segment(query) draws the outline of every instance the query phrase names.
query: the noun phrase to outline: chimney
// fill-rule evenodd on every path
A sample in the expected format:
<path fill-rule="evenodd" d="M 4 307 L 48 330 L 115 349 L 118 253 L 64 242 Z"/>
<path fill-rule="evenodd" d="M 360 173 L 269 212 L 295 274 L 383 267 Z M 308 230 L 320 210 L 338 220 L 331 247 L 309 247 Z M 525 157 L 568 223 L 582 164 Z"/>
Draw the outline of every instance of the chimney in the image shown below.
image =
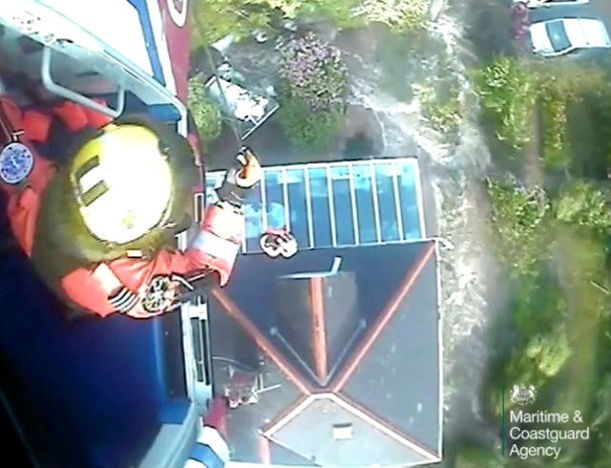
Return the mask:
<path fill-rule="evenodd" d="M 357 292 L 355 275 L 351 272 L 338 272 L 336 268 L 330 272 L 320 273 L 305 273 L 286 276 L 279 279 L 277 294 L 277 331 L 283 341 L 300 359 L 317 381 L 322 385 L 327 383 L 338 361 L 343 355 L 352 338 L 360 326 L 357 304 Z"/>

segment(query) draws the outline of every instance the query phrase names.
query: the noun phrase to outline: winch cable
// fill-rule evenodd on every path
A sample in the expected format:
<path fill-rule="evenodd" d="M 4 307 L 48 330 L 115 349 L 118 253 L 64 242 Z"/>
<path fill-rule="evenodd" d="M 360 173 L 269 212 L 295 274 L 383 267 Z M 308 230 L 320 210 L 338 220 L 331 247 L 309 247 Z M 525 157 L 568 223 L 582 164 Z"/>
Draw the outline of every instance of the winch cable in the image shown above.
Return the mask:
<path fill-rule="evenodd" d="M 210 44 L 206 43 L 204 47 L 205 49 L 208 65 L 212 71 L 224 105 L 227 110 L 230 109 L 228 100 L 221 84 L 221 79 L 218 74 L 218 69 L 213 60 L 212 57 Z M 222 119 L 228 122 L 239 147 L 243 147 L 243 139 L 237 127 L 236 119 L 235 115 L 230 118 Z M 270 24 L 266 26 L 268 30 L 273 32 L 277 35 L 281 36 L 284 33 L 282 29 Z M 228 63 L 232 70 L 234 69 L 224 52 L 221 52 L 226 63 Z M 244 16 L 244 14 L 240 12 L 234 12 L 238 16 Z"/>
<path fill-rule="evenodd" d="M 210 47 L 207 43 L 205 47 L 207 61 L 209 66 L 213 72 L 214 78 L 224 104 L 226 110 L 229 111 L 230 109 L 229 103 L 222 85 L 221 79 L 218 74 L 217 66 L 213 63 Z M 237 127 L 235 116 L 230 117 L 232 118 L 222 119 L 228 122 L 238 145 L 240 148 L 243 144 L 243 140 Z M 223 54 L 223 58 L 226 58 L 224 52 Z"/>
<path fill-rule="evenodd" d="M 216 85 L 218 88 L 224 107 L 228 112 L 231 108 L 218 73 L 218 68 L 213 61 L 210 44 L 206 43 L 204 46 L 205 53 L 208 66 L 212 72 Z M 239 149 L 244 145 L 244 140 L 238 128 L 237 121 L 235 115 L 223 118 L 223 112 L 221 112 L 222 120 L 223 121 L 228 123 Z M 206 191 L 206 168 L 203 160 L 200 168 L 204 201 L 204 206 L 207 202 Z M 280 35 L 284 32 L 280 29 L 268 24 L 269 29 L 279 35 Z M 233 67 L 225 53 L 221 51 L 225 63 L 228 63 L 233 71 Z M 205 82 L 200 85 L 204 86 Z"/>

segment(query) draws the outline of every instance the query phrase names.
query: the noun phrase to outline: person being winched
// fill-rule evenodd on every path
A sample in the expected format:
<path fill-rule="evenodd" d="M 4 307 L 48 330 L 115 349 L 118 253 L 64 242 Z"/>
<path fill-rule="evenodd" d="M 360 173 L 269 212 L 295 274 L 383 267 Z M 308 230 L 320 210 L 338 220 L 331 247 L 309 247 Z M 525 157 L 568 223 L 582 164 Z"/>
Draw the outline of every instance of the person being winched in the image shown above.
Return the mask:
<path fill-rule="evenodd" d="M 229 170 L 221 187 L 217 191 L 220 201 L 205 209 L 200 223 L 184 251 L 173 249 L 176 233 L 185 229 L 191 222 L 193 187 L 197 182 L 192 146 L 168 126 L 137 119 L 124 119 L 114 122 L 68 101 L 48 111 L 19 109 L 10 99 L 2 98 L 0 102 L 0 186 L 7 196 L 7 214 L 13 235 L 45 281 L 69 306 L 67 310 L 105 317 L 116 312 L 135 318 L 148 318 L 177 309 L 185 295 L 193 294 L 209 284 L 225 285 L 230 277 L 244 234 L 241 206 L 246 192 L 259 182 L 262 171 L 255 155 L 247 147 L 240 150 L 234 167 Z M 57 132 L 62 132 L 61 138 L 70 143 L 63 158 L 40 154 L 53 135 L 57 141 Z M 62 164 L 50 162 L 62 159 Z"/>

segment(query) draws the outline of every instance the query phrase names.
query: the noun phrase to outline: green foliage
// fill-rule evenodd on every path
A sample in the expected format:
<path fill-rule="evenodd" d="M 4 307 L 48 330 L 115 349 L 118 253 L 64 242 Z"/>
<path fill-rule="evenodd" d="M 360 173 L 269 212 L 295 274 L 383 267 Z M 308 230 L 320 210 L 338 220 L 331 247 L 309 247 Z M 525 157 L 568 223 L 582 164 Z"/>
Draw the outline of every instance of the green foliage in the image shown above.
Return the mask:
<path fill-rule="evenodd" d="M 604 468 L 611 458 L 611 444 L 608 443 L 611 436 L 611 370 L 607 370 L 607 372 L 600 377 L 598 390 L 596 394 L 594 408 L 593 412 L 594 418 L 591 424 L 593 444 L 591 458 L 593 462 L 591 466 L 595 468 Z"/>
<path fill-rule="evenodd" d="M 605 89 L 606 81 L 604 73 L 600 68 L 564 62 L 539 62 L 525 63 L 509 57 L 496 57 L 491 64 L 473 73 L 476 91 L 480 98 L 482 107 L 495 123 L 497 139 L 508 143 L 513 148 L 520 149 L 529 141 L 532 112 L 537 101 L 541 101 L 543 132 L 543 156 L 545 165 L 552 169 L 566 169 L 570 163 L 570 147 L 567 135 L 567 108 L 570 103 L 580 101 L 585 93 L 600 93 Z"/>
<path fill-rule="evenodd" d="M 317 111 L 319 112 L 311 112 L 308 105 L 304 101 L 294 98 L 285 98 L 280 101 L 280 107 L 278 114 L 282 127 L 293 143 L 301 150 L 312 152 L 324 151 L 331 145 L 343 118 L 343 113 L 336 109 Z"/>
<path fill-rule="evenodd" d="M 611 371 L 607 370 L 605 374 L 601 375 L 595 399 L 595 409 L 594 413 L 595 417 L 591 424 L 591 428 L 596 432 L 601 432 L 606 428 L 611 429 L 610 422 L 611 424 Z"/>
<path fill-rule="evenodd" d="M 360 0 L 302 0 L 298 15 L 303 18 L 314 17 L 319 17 L 328 20 L 338 27 L 344 29 L 354 28 L 364 25 L 366 19 L 355 14 L 355 9 L 360 4 Z"/>
<path fill-rule="evenodd" d="M 583 181 L 578 181 L 564 188 L 561 193 L 555 206 L 556 218 L 564 222 L 584 227 L 588 229 L 601 234 L 611 234 L 611 199 L 608 191 L 605 192 L 592 183 Z"/>
<path fill-rule="evenodd" d="M 306 103 L 313 112 L 343 107 L 347 92 L 346 67 L 342 59 L 340 50 L 317 38 L 312 32 L 293 39 L 282 49 L 283 62 L 281 73 L 286 82 L 290 96 Z"/>
<path fill-rule="evenodd" d="M 610 296 L 604 289 L 609 287 L 605 264 L 604 247 L 599 238 L 589 236 L 582 231 L 562 225 L 557 228 L 557 242 L 555 263 L 560 284 L 562 284 L 568 306 L 567 318 L 565 322 L 570 342 L 575 344 L 572 355 L 563 370 L 563 375 L 555 381 L 553 398 L 548 406 L 549 411 L 562 412 L 580 410 L 588 424 L 602 414 L 596 404 L 598 390 L 604 388 L 606 384 L 603 378 L 608 371 L 609 363 L 608 345 L 605 341 L 604 331 L 608 329 L 609 322 Z M 565 457 L 573 462 L 573 466 L 582 465 L 578 462 L 588 452 L 588 444 L 577 442 L 566 449 Z M 603 400 L 606 396 L 606 391 L 599 395 Z M 604 427 L 604 420 L 599 423 Z"/>
<path fill-rule="evenodd" d="M 551 169 L 568 169 L 571 164 L 571 146 L 568 136 L 568 120 L 567 111 L 569 105 L 581 102 L 584 96 L 588 94 L 599 94 L 606 88 L 605 74 L 599 67 L 568 62 L 552 62 L 546 61 L 529 64 L 530 72 L 536 81 L 537 93 L 542 104 L 543 157 L 545 166 Z"/>
<path fill-rule="evenodd" d="M 599 158 L 598 164 L 606 170 L 606 175 L 611 174 L 611 84 L 609 82 L 602 93 L 596 93 L 592 102 L 591 103 L 591 111 L 594 115 L 595 120 L 593 122 L 601 136 L 602 136 L 603 144 L 607 144 L 602 156 L 606 155 L 606 160 L 602 161 L 603 158 Z"/>
<path fill-rule="evenodd" d="M 445 135 L 449 141 L 455 141 L 459 133 L 461 117 L 460 108 L 460 102 L 457 90 L 453 88 L 445 99 L 441 97 L 439 92 L 434 87 L 426 86 L 420 89 L 418 95 L 421 104 L 424 117 L 428 119 L 434 129 L 439 132 Z"/>
<path fill-rule="evenodd" d="M 298 148 L 309 151 L 323 151 L 331 145 L 342 120 L 347 92 L 346 69 L 338 49 L 320 40 L 314 34 L 310 33 L 302 37 L 292 40 L 283 51 L 284 62 L 282 68 L 283 83 L 279 87 L 278 101 L 280 105 L 279 116 L 281 124 L 289 137 Z"/>
<path fill-rule="evenodd" d="M 237 39 L 244 37 L 256 30 L 268 30 L 276 18 L 301 19 L 305 18 L 329 20 L 339 28 L 352 28 L 362 26 L 369 22 L 378 22 L 386 24 L 394 31 L 402 32 L 425 29 L 427 19 L 428 0 L 367 0 L 363 2 L 357 0 L 193 0 L 190 5 L 191 50 L 194 51 L 203 46 L 208 45 L 230 34 Z"/>
<path fill-rule="evenodd" d="M 220 135 L 221 129 L 221 113 L 217 105 L 208 97 L 204 88 L 204 79 L 202 74 L 198 73 L 190 78 L 188 82 L 188 106 L 192 114 L 203 144 L 206 146 Z"/>
<path fill-rule="evenodd" d="M 515 277 L 521 276 L 534 277 L 538 275 L 538 263 L 546 258 L 547 248 L 543 227 L 550 205 L 545 192 L 539 188 L 526 188 L 511 180 L 499 181 L 488 179 L 488 192 L 490 196 L 492 208 L 491 223 L 497 242 L 497 247 L 500 257 L 509 268 L 511 275 Z"/>
<path fill-rule="evenodd" d="M 524 146 L 529 140 L 529 124 L 533 107 L 536 99 L 535 86 L 532 77 L 522 64 L 513 58 L 505 57 L 496 57 L 493 63 L 474 73 L 475 90 L 479 97 L 482 106 L 486 113 L 497 122 L 497 137 L 514 148 L 518 149 Z"/>
<path fill-rule="evenodd" d="M 586 65 L 564 61 L 553 62 L 546 60 L 542 62 L 536 62 L 528 66 L 529 71 L 537 83 L 536 85 L 538 93 L 542 96 L 551 95 L 559 96 L 568 101 L 579 101 L 585 93 L 600 92 L 604 89 L 607 81 L 604 71 L 601 68 L 594 65 Z"/>
<path fill-rule="evenodd" d="M 357 9 L 357 13 L 365 18 L 367 22 L 372 22 L 386 24 L 392 31 L 403 32 L 425 29 L 428 18 L 428 12 L 429 0 L 364 0 L 361 7 Z"/>
<path fill-rule="evenodd" d="M 540 278 L 535 282 L 530 278 L 520 278 L 516 283 L 516 293 L 511 312 L 514 323 L 523 336 L 529 336 L 547 330 L 550 324 L 562 321 L 566 318 L 567 307 L 563 292 L 560 287 L 546 279 Z"/>
<path fill-rule="evenodd" d="M 293 19 L 297 17 L 301 7 L 309 1 L 293 0 L 254 0 L 260 4 L 267 4 L 270 8 L 282 13 L 285 18 Z"/>
<path fill-rule="evenodd" d="M 190 35 L 190 45 L 191 51 L 195 51 L 204 46 L 209 45 L 226 36 L 231 34 L 237 39 L 244 37 L 256 30 L 267 29 L 272 19 L 274 11 L 267 0 L 192 0 L 189 5 L 190 11 L 189 19 Z M 290 10 L 289 3 L 294 3 L 289 0 L 286 7 Z"/>
<path fill-rule="evenodd" d="M 604 239 L 599 236 L 594 236 L 570 226 L 562 225 L 557 230 L 555 246 L 558 259 L 556 263 L 557 273 L 562 283 L 572 310 L 572 316 L 575 321 L 572 330 L 577 339 L 586 339 L 591 331 L 600 329 L 600 320 L 611 317 L 611 280 L 607 268 L 607 256 L 604 243 Z M 579 330 L 583 330 L 582 335 L 578 336 Z"/>
<path fill-rule="evenodd" d="M 561 289 L 547 279 L 541 278 L 536 282 L 525 279 L 517 282 L 518 287 L 515 301 L 511 311 L 521 337 L 520 345 L 513 352 L 507 365 L 504 379 L 505 383 L 528 383 L 539 387 L 558 373 L 569 357 L 571 353 L 567 331 L 564 325 L 567 313 L 567 305 Z"/>
<path fill-rule="evenodd" d="M 525 336 L 501 365 L 496 366 L 487 383 L 485 394 L 485 400 L 489 413 L 496 418 L 500 418 L 503 409 L 501 387 L 504 386 L 504 407 L 507 412 L 515 406 L 510 399 L 511 385 L 518 384 L 532 385 L 540 391 L 551 379 L 556 377 L 567 364 L 572 352 L 565 326 L 561 323 L 548 330 Z"/>
<path fill-rule="evenodd" d="M 568 167 L 570 163 L 569 141 L 567 135 L 567 101 L 563 96 L 559 95 L 550 94 L 543 96 L 541 100 L 542 112 L 543 136 L 543 159 L 546 166 L 551 169 L 563 169 Z"/>
<path fill-rule="evenodd" d="M 499 456 L 500 451 L 473 445 L 474 444 L 462 444 L 458 449 L 454 466 L 454 468 L 501 468 L 507 465 L 504 462 Z"/>
<path fill-rule="evenodd" d="M 537 372 L 548 378 L 556 375 L 567 360 L 571 353 L 566 332 L 561 326 L 559 330 L 546 336 L 536 336 L 529 341 L 525 351 L 525 357 L 531 360 Z"/>

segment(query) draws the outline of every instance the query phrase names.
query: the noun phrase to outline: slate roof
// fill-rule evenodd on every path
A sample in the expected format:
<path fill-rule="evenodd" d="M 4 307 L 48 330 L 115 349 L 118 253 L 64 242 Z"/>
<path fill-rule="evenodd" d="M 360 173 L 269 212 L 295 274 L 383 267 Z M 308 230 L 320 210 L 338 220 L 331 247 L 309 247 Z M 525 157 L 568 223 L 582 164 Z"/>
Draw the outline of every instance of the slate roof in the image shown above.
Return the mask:
<path fill-rule="evenodd" d="M 237 461 L 328 466 L 411 465 L 431 463 L 441 459 L 441 384 L 437 266 L 434 241 L 422 242 L 301 251 L 292 259 L 272 259 L 259 254 L 241 256 L 237 263 L 231 281 L 227 288 L 214 290 L 210 298 L 213 355 L 251 364 L 264 362 L 259 369 L 265 387 L 280 386 L 260 394 L 258 403 L 230 411 L 228 426 L 230 443 Z M 222 384 L 225 367 L 217 358 L 214 362 L 215 382 Z M 326 275 L 335 257 L 341 257 L 342 263 L 337 274 Z M 338 428 L 348 429 L 348 438 L 336 439 Z"/>

